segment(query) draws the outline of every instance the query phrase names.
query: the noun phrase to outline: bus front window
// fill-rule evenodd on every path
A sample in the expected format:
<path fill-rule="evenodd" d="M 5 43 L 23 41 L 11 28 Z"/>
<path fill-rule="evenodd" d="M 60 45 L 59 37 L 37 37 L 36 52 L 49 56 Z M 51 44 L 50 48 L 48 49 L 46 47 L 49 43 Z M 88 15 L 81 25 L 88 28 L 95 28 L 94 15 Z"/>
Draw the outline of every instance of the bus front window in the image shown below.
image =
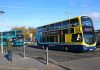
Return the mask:
<path fill-rule="evenodd" d="M 95 38 L 93 33 L 84 33 L 84 39 L 85 43 L 89 44 L 93 44 L 95 42 Z"/>
<path fill-rule="evenodd" d="M 82 16 L 81 18 L 82 26 L 92 26 L 92 20 L 88 17 L 86 16 Z"/>

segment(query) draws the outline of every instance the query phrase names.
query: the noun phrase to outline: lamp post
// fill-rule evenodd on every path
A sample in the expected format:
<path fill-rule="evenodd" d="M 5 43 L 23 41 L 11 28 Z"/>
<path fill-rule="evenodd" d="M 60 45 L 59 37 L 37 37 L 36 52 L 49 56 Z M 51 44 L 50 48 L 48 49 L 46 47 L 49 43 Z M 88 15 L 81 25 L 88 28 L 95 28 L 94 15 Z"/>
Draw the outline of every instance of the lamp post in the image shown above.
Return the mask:
<path fill-rule="evenodd" d="M 23 58 L 26 58 L 26 53 L 25 46 L 26 48 L 25 37 L 24 35 L 24 40 L 23 51 Z M 23 33 L 25 32 L 24 30 Z"/>
<path fill-rule="evenodd" d="M 1 32 L 1 53 L 3 53 L 3 32 Z M 1 25 L 2 23 L 2 16 L 5 12 L 4 11 L 0 11 L 1 21 Z"/>
<path fill-rule="evenodd" d="M 68 22 L 70 27 L 70 15 L 73 13 L 69 13 L 65 12 L 65 14 L 68 14 L 68 19 L 69 21 Z"/>
<path fill-rule="evenodd" d="M 69 25 L 70 27 L 70 15 L 73 13 L 68 13 Z"/>

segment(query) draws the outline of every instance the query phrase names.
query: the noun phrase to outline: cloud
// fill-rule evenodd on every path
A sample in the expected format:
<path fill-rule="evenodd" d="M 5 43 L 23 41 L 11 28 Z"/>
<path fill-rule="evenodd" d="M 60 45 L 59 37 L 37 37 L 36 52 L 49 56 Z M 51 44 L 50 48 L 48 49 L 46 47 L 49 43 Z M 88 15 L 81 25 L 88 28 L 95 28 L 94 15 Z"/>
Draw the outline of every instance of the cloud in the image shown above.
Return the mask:
<path fill-rule="evenodd" d="M 99 26 L 100 22 L 100 12 L 93 12 L 89 14 L 88 15 L 92 18 L 94 25 L 95 30 L 96 29 L 100 29 L 100 24 Z"/>
<path fill-rule="evenodd" d="M 90 18 L 91 17 L 96 20 L 100 20 L 100 12 L 94 12 L 90 14 Z"/>

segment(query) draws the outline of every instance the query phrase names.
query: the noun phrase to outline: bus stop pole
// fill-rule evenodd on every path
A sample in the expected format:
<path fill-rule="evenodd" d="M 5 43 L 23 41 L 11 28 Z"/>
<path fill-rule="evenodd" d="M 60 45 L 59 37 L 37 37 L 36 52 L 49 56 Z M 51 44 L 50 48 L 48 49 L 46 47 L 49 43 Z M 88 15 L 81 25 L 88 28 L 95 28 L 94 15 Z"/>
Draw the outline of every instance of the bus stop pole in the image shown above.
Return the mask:
<path fill-rule="evenodd" d="M 26 46 L 25 42 L 25 38 L 24 36 L 24 40 L 23 51 L 23 58 L 27 57 L 26 56 L 26 54 L 25 51 L 26 53 L 25 48 Z"/>
<path fill-rule="evenodd" d="M 46 48 L 46 65 L 48 65 L 48 45 Z"/>
<path fill-rule="evenodd" d="M 3 53 L 3 32 L 1 32 L 1 53 Z"/>
<path fill-rule="evenodd" d="M 1 32 L 1 53 L 3 53 L 3 32 Z M 1 24 L 2 26 L 2 17 L 5 12 L 4 11 L 0 11 L 1 21 L 0 25 Z"/>
<path fill-rule="evenodd" d="M 24 47 L 24 53 L 23 57 L 24 59 L 26 55 L 25 50 L 26 45 L 22 46 Z"/>

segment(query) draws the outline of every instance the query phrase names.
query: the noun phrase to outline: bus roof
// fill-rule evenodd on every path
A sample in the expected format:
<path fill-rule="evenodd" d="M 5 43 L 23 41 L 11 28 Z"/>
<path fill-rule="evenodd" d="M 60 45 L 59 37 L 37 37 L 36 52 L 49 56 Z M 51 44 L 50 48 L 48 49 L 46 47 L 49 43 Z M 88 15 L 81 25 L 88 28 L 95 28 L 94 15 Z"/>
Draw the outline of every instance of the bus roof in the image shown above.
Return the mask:
<path fill-rule="evenodd" d="M 22 32 L 22 30 L 10 30 L 12 31 L 7 31 L 3 32 L 3 33 L 15 31 L 17 32 L 18 31 Z M 0 31 L 0 33 L 1 33 L 1 32 Z"/>
<path fill-rule="evenodd" d="M 44 25 L 36 28 L 44 27 L 45 26 L 54 24 L 66 21 L 77 18 L 81 17 L 82 16 L 78 16 L 76 17 L 67 19 L 56 22 L 45 25 Z"/>

